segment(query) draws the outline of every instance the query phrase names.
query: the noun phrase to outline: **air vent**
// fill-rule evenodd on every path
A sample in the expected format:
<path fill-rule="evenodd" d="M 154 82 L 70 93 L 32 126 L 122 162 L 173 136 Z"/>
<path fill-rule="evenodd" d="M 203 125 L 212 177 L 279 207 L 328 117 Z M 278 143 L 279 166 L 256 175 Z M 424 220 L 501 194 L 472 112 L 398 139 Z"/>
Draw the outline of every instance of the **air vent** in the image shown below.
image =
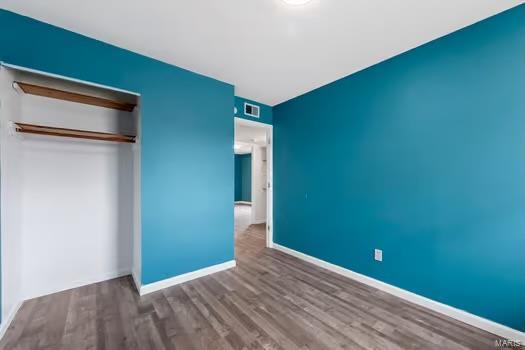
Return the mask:
<path fill-rule="evenodd" d="M 260 114 L 260 108 L 259 106 L 248 103 L 244 103 L 244 114 L 252 117 L 259 118 Z"/>

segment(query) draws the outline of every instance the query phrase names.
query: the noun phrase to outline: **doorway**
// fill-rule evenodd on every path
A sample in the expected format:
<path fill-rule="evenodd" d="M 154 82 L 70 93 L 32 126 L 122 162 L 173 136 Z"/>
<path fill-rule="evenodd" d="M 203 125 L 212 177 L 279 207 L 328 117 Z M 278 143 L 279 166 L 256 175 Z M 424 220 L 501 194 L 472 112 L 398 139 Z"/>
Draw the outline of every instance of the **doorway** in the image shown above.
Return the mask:
<path fill-rule="evenodd" d="M 273 199 L 272 176 L 272 125 L 247 120 L 239 118 L 234 118 L 235 124 L 234 150 L 235 156 L 235 235 L 236 241 L 240 237 L 255 231 L 264 232 L 264 246 L 272 248 L 272 209 Z"/>

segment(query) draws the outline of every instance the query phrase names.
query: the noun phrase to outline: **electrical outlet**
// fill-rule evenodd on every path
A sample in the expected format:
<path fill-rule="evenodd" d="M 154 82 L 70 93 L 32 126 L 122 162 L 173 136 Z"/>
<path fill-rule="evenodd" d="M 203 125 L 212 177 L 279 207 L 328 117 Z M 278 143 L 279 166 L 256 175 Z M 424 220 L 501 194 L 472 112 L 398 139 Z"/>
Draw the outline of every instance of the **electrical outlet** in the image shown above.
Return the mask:
<path fill-rule="evenodd" d="M 383 254 L 382 250 L 378 249 L 375 249 L 374 252 L 374 259 L 377 261 L 382 262 L 383 258 Z"/>

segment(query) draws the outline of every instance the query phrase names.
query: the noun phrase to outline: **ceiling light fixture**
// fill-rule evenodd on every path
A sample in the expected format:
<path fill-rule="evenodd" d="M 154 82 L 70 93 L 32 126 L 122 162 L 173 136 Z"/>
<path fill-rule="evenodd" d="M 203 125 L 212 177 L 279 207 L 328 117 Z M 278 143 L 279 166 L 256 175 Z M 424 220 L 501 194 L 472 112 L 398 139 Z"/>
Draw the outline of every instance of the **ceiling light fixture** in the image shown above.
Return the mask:
<path fill-rule="evenodd" d="M 289 5 L 294 5 L 292 6 L 300 5 L 304 5 L 310 2 L 312 0 L 283 0 L 283 2 Z"/>

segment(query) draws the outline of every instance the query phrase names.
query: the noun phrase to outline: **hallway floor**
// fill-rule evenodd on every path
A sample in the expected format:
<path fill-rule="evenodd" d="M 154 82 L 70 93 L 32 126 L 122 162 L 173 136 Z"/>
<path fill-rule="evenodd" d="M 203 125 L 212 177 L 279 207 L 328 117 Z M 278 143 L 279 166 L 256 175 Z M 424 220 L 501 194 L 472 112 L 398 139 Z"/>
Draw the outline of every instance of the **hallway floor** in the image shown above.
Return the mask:
<path fill-rule="evenodd" d="M 251 205 L 243 204 L 235 204 L 234 211 L 234 215 L 235 235 L 237 236 L 246 232 L 246 231 L 250 225 L 252 208 Z"/>
<path fill-rule="evenodd" d="M 27 301 L 23 305 L 1 343 L 0 348 L 5 350 L 18 349 L 199 349 L 426 349 L 494 349 L 496 336 L 490 334 L 349 279 L 319 268 L 275 250 L 265 248 L 265 225 L 246 225 L 246 207 L 236 213 L 236 251 L 237 267 L 140 297 L 137 292 L 130 277 L 123 277 Z"/>

